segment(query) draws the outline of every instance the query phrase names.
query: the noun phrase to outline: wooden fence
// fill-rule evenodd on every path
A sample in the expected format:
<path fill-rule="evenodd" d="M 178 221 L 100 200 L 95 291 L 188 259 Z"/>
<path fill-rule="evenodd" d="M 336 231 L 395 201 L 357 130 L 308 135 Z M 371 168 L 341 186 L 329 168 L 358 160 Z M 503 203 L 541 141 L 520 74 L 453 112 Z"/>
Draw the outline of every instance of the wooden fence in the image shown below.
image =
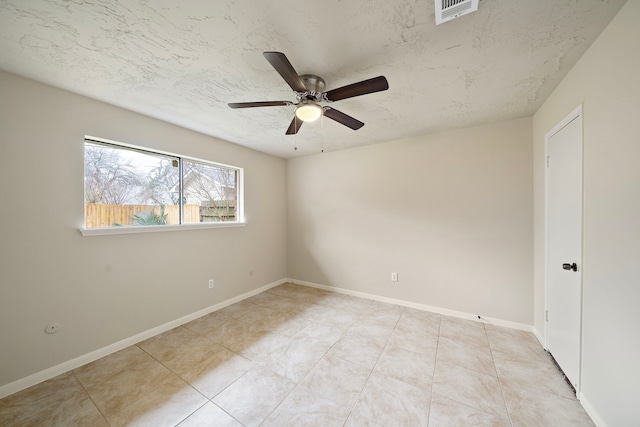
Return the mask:
<path fill-rule="evenodd" d="M 135 215 L 150 212 L 160 215 L 160 207 L 156 206 L 142 205 L 123 205 L 101 204 L 85 204 L 85 228 L 92 228 L 119 226 L 128 226 L 135 225 L 134 220 Z M 186 204 L 184 207 L 184 223 L 192 223 L 216 221 L 221 221 L 220 216 L 211 213 L 211 207 L 202 207 L 196 204 Z M 167 205 L 163 207 L 166 215 L 166 224 L 179 224 L 179 205 Z M 222 220 L 235 220 L 235 206 L 232 205 L 227 207 L 223 207 L 226 213 L 222 216 Z"/>

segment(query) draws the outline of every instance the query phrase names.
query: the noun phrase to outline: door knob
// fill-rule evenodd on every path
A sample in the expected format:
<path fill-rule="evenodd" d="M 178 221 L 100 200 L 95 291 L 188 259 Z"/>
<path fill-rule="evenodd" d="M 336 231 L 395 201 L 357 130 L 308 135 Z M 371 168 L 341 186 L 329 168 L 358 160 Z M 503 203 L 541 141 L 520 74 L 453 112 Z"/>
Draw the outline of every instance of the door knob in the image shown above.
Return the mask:
<path fill-rule="evenodd" d="M 562 265 L 562 267 L 564 270 L 568 270 L 577 271 L 577 264 L 575 263 L 570 264 L 566 263 Z"/>

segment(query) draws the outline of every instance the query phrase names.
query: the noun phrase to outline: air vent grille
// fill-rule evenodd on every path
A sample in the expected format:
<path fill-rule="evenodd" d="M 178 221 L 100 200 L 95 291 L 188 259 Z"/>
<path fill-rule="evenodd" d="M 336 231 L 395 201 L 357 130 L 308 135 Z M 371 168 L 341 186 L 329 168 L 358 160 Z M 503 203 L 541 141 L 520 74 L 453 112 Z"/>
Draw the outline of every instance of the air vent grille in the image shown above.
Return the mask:
<path fill-rule="evenodd" d="M 437 25 L 459 17 L 472 12 L 477 11 L 479 0 L 434 0 L 435 4 L 436 24 Z"/>

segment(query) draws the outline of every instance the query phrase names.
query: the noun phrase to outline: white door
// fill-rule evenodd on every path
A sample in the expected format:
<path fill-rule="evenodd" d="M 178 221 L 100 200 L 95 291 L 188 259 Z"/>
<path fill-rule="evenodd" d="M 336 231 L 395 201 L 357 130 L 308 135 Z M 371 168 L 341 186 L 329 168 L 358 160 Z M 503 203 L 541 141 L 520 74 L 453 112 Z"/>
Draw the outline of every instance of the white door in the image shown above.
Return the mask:
<path fill-rule="evenodd" d="M 579 388 L 581 353 L 582 264 L 582 118 L 580 109 L 569 117 L 547 136 L 548 170 L 547 264 L 547 343 L 548 349 L 578 393 Z"/>

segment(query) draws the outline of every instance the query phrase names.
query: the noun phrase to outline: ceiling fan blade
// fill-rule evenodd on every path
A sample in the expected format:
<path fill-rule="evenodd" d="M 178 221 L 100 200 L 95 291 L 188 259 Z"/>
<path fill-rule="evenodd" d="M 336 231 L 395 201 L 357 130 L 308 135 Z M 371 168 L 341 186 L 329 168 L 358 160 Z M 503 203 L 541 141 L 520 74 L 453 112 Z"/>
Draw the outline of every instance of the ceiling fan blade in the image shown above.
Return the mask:
<path fill-rule="evenodd" d="M 324 116 L 325 116 L 346 126 L 354 130 L 357 130 L 364 126 L 364 123 L 340 111 L 330 107 L 325 107 Z"/>
<path fill-rule="evenodd" d="M 288 101 L 266 101 L 264 102 L 254 102 L 232 103 L 227 104 L 229 107 L 235 109 L 244 108 L 256 107 L 279 106 L 283 106 L 292 105 L 292 103 Z"/>
<path fill-rule="evenodd" d="M 293 90 L 297 92 L 306 92 L 307 90 L 303 82 L 285 55 L 280 52 L 264 52 L 263 55 L 282 77 Z"/>
<path fill-rule="evenodd" d="M 292 135 L 297 133 L 303 123 L 303 121 L 298 118 L 298 117 L 294 115 L 294 117 L 289 127 L 286 132 L 286 135 Z"/>
<path fill-rule="evenodd" d="M 326 92 L 326 97 L 331 101 L 336 101 L 348 98 L 354 97 L 386 90 L 389 88 L 388 82 L 384 76 L 381 76 L 338 88 Z"/>

